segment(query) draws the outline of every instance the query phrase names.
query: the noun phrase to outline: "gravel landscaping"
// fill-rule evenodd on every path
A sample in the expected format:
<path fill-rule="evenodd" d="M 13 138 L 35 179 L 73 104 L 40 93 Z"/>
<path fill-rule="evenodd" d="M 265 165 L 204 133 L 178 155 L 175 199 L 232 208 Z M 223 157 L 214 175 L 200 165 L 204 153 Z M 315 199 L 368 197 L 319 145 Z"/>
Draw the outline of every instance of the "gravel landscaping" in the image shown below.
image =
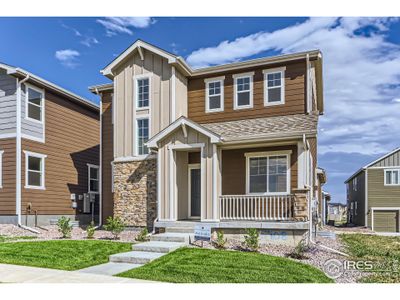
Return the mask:
<path fill-rule="evenodd" d="M 39 232 L 39 234 L 34 233 L 30 231 L 19 227 L 14 225 L 6 224 L 0 224 L 0 236 L 12 237 L 33 236 L 37 237 L 34 241 L 44 240 L 48 240 L 61 239 L 62 234 L 58 231 L 58 227 L 56 225 L 48 226 L 43 226 L 39 228 L 33 228 Z M 129 230 L 124 230 L 120 235 L 119 241 L 124 242 L 135 242 L 135 238 L 139 233 L 139 231 Z M 79 227 L 75 227 L 77 228 L 73 228 L 71 235 L 71 240 L 85 240 L 87 235 L 85 230 Z M 110 232 L 103 230 L 96 230 L 94 236 L 94 240 L 111 240 L 114 238 Z"/>
<path fill-rule="evenodd" d="M 338 236 L 336 236 L 336 239 L 321 237 L 317 237 L 316 241 L 317 245 L 312 246 L 305 252 L 305 259 L 297 260 L 287 256 L 294 251 L 294 247 L 288 245 L 267 243 L 260 245 L 259 253 L 282 257 L 287 257 L 287 258 L 314 266 L 323 271 L 324 271 L 324 263 L 330 259 L 336 259 L 343 263 L 347 259 L 349 258 L 320 247 L 318 245 L 324 245 L 330 248 L 346 253 L 346 251 Z M 356 270 L 354 271 L 346 271 L 339 278 L 335 279 L 335 283 L 355 283 L 360 280 L 360 279 L 369 275 L 368 273 L 362 272 Z M 233 251 L 238 251 L 243 250 L 242 245 L 243 240 L 235 239 L 237 240 L 230 239 L 226 244 L 226 250 Z M 203 242 L 203 248 L 214 249 L 213 243 Z M 196 241 L 190 246 L 195 247 L 201 247 L 202 243 L 201 241 Z"/>

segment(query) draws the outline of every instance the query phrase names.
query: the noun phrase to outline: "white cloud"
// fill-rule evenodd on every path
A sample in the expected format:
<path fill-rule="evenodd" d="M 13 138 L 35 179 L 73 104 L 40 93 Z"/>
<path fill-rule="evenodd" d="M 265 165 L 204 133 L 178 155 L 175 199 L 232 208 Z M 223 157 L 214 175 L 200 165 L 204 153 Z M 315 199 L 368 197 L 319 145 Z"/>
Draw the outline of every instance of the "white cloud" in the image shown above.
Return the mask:
<path fill-rule="evenodd" d="M 78 51 L 70 49 L 62 49 L 64 50 L 59 50 L 55 52 L 55 55 L 56 59 L 60 61 L 62 65 L 63 65 L 69 68 L 74 68 L 78 65 L 77 60 L 77 59 L 80 55 L 80 53 Z"/>
<path fill-rule="evenodd" d="M 132 28 L 145 28 L 155 23 L 155 20 L 149 17 L 107 17 L 103 19 L 99 19 L 96 21 L 105 27 L 107 36 L 112 36 L 121 33 L 125 33 L 131 35 L 133 34 Z"/>
<path fill-rule="evenodd" d="M 82 39 L 80 43 L 88 47 L 90 47 L 95 44 L 99 44 L 99 42 L 95 37 L 89 36 L 85 36 L 83 40 Z"/>
<path fill-rule="evenodd" d="M 239 61 L 245 58 L 267 51 L 274 51 L 280 53 L 289 53 L 315 49 L 319 49 L 323 52 L 324 66 L 324 83 L 325 115 L 320 118 L 319 150 L 321 154 L 329 152 L 356 153 L 370 155 L 387 152 L 399 145 L 400 137 L 399 123 L 400 113 L 400 45 L 389 42 L 387 38 L 391 22 L 397 22 L 397 19 L 381 18 L 312 18 L 302 23 L 272 32 L 259 32 L 230 41 L 224 41 L 213 47 L 203 48 L 192 52 L 186 60 L 195 67 Z"/>

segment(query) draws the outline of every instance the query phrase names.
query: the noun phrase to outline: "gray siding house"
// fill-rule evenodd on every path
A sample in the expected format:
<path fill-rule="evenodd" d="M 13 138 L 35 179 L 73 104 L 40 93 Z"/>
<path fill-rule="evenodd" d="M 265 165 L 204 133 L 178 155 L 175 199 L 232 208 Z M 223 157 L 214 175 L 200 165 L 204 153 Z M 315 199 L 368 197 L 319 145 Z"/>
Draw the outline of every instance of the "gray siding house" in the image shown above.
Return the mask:
<path fill-rule="evenodd" d="M 400 147 L 381 157 L 360 169 L 345 181 L 347 189 L 348 222 L 356 225 L 365 226 L 375 231 L 388 232 L 400 232 L 400 222 L 399 218 L 400 212 Z"/>

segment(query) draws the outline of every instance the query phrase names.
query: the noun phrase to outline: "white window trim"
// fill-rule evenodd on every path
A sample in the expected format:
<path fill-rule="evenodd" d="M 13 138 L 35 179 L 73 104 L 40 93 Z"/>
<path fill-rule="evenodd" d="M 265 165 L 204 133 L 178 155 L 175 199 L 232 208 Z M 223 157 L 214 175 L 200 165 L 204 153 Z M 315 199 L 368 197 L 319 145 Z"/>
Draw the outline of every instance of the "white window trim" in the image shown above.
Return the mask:
<path fill-rule="evenodd" d="M 136 111 L 147 110 L 149 110 L 151 105 L 151 88 L 152 82 L 151 78 L 153 74 L 154 73 L 147 73 L 145 74 L 137 75 L 133 76 L 135 87 L 135 93 L 134 97 L 135 101 L 135 107 Z M 143 79 L 148 79 L 149 81 L 149 93 L 148 106 L 143 107 L 139 107 L 138 104 L 139 99 L 138 98 L 138 80 L 142 80 Z"/>
<path fill-rule="evenodd" d="M 27 151 L 24 150 L 25 156 L 25 189 L 34 189 L 45 190 L 45 160 L 48 156 L 43 154 Z M 36 186 L 28 185 L 28 159 L 29 157 L 33 157 L 40 158 L 41 160 L 41 170 L 42 168 L 41 184 L 40 186 Z"/>
<path fill-rule="evenodd" d="M 206 113 L 208 113 L 219 112 L 224 111 L 224 84 L 225 76 L 219 76 L 221 77 L 208 78 L 204 80 L 206 86 L 205 101 L 205 109 Z M 220 82 L 220 90 L 221 88 L 220 97 L 221 95 L 220 107 L 215 109 L 210 109 L 209 106 L 209 83 Z"/>
<path fill-rule="evenodd" d="M 234 85 L 234 110 L 246 109 L 253 108 L 253 93 L 254 95 L 253 86 L 253 81 L 254 73 L 256 72 L 249 72 L 247 73 L 235 74 L 231 77 L 233 77 Z M 238 104 L 237 89 L 237 80 L 241 78 L 248 78 L 246 77 L 250 78 L 250 83 L 249 81 L 250 89 L 250 94 L 249 105 L 243 105 L 239 106 Z"/>
<path fill-rule="evenodd" d="M 3 188 L 3 156 L 4 150 L 0 150 L 0 188 Z"/>
<path fill-rule="evenodd" d="M 45 114 L 45 91 L 30 84 L 26 83 L 25 84 L 25 119 L 39 124 L 44 124 Z M 31 89 L 41 93 L 42 97 L 41 102 L 41 119 L 40 121 L 29 117 L 28 114 L 29 93 L 28 89 Z"/>
<path fill-rule="evenodd" d="M 400 186 L 400 169 L 386 168 L 388 169 L 384 169 L 384 186 Z M 390 171 L 397 171 L 398 173 L 399 183 L 395 184 L 391 183 L 392 184 L 387 184 L 387 172 Z"/>
<path fill-rule="evenodd" d="M 147 119 L 148 119 L 148 127 L 149 139 L 150 141 L 151 124 L 150 119 L 150 115 L 148 114 L 145 114 L 141 115 L 137 115 L 137 117 L 135 119 L 135 151 L 134 149 L 135 157 L 136 157 L 140 159 L 143 159 L 147 157 L 150 153 L 150 151 L 146 154 L 139 154 L 138 143 L 139 131 L 138 124 L 138 120 Z"/>
<path fill-rule="evenodd" d="M 281 105 L 285 104 L 285 75 L 286 67 L 282 67 L 278 68 L 268 69 L 263 70 L 264 78 L 264 106 L 270 106 Z M 268 92 L 269 94 L 268 82 L 267 77 L 268 79 L 268 74 L 278 73 L 280 72 L 281 74 L 281 101 L 272 103 L 268 102 Z"/>
<path fill-rule="evenodd" d="M 99 191 L 95 192 L 90 190 L 90 182 L 91 178 L 90 177 L 90 170 L 91 168 L 96 169 L 100 172 L 99 168 L 100 169 L 98 165 L 90 164 L 88 163 L 87 165 L 88 169 L 88 193 L 97 194 L 99 194 L 100 188 L 100 173 L 99 174 L 98 172 L 98 177 L 97 182 L 98 180 L 98 185 Z"/>
<path fill-rule="evenodd" d="M 290 164 L 291 160 L 291 155 L 292 151 L 291 150 L 287 150 L 285 151 L 279 151 L 257 152 L 253 152 L 245 153 L 246 161 L 246 194 L 251 195 L 264 195 L 268 196 L 275 195 L 287 195 L 291 193 L 291 168 Z M 284 192 L 277 192 L 273 193 L 269 192 L 263 193 L 250 193 L 250 158 L 265 157 L 273 157 L 276 156 L 286 156 L 287 164 L 287 190 Z"/>

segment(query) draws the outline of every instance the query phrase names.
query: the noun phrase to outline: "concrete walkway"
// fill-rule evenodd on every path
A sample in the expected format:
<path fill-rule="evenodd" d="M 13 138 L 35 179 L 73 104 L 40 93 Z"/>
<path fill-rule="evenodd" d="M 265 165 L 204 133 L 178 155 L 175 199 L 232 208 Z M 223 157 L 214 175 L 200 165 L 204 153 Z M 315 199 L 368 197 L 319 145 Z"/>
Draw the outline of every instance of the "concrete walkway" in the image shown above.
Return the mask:
<path fill-rule="evenodd" d="M 4 264 L 0 264 L 0 283 L 151 283 L 151 281 L 115 277 L 104 275 L 91 274 L 77 271 L 67 271 L 43 268 L 31 267 L 14 265 Z"/>

